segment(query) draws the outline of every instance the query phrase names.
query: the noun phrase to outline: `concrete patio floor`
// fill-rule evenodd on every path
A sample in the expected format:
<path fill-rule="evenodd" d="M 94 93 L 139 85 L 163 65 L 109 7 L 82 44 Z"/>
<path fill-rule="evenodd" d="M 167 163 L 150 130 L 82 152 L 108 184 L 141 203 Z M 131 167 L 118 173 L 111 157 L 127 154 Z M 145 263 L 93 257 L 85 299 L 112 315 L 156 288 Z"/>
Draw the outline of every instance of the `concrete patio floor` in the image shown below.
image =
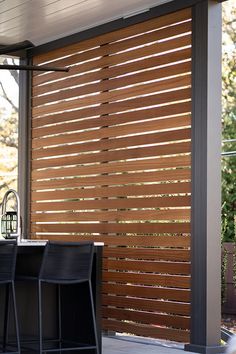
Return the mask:
<path fill-rule="evenodd" d="M 135 337 L 121 336 L 103 336 L 102 343 L 103 350 L 101 354 L 186 354 L 191 352 L 184 351 L 184 345 L 177 343 L 170 342 L 166 341 L 152 340 L 142 339 Z"/>

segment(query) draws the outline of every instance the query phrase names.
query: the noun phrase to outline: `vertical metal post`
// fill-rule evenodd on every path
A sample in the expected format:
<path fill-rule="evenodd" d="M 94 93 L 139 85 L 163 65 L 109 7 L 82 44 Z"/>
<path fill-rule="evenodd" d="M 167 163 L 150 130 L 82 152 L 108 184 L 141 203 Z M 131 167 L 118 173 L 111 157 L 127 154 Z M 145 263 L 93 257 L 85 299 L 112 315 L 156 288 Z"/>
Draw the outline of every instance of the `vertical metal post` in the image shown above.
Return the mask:
<path fill-rule="evenodd" d="M 190 344 L 184 346 L 186 350 L 199 353 L 222 353 L 223 351 L 220 345 L 221 296 L 221 279 L 220 275 L 221 263 L 220 233 L 221 207 L 221 167 L 220 163 L 221 159 L 221 33 L 222 29 L 221 20 L 221 5 L 215 1 L 204 0 L 193 7 L 193 66 L 192 97 L 193 101 L 192 112 L 192 275 L 191 327 Z"/>
<path fill-rule="evenodd" d="M 20 205 L 22 221 L 22 232 L 23 238 L 27 238 L 29 234 L 29 201 L 30 179 L 30 144 L 31 140 L 30 119 L 30 83 L 31 73 L 26 71 L 20 71 L 19 78 L 19 115 L 18 144 L 18 191 L 20 199 Z M 21 59 L 20 64 L 24 65 L 29 63 L 27 59 Z"/>

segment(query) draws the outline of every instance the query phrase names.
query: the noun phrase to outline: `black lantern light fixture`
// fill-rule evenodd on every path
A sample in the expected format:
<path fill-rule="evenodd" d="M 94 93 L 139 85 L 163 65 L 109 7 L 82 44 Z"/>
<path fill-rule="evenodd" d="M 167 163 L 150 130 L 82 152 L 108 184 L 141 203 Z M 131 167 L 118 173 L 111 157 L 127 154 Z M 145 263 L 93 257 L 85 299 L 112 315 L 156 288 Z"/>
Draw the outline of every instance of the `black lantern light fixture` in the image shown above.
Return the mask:
<path fill-rule="evenodd" d="M 20 204 L 19 197 L 16 191 L 12 189 L 9 189 L 5 194 L 2 202 L 1 231 L 2 236 L 6 239 L 16 239 L 21 236 L 21 227 L 20 208 Z M 12 211 L 12 210 L 8 211 L 7 208 L 7 203 L 9 199 L 9 198 L 10 193 L 14 195 L 16 200 L 16 210 Z"/>

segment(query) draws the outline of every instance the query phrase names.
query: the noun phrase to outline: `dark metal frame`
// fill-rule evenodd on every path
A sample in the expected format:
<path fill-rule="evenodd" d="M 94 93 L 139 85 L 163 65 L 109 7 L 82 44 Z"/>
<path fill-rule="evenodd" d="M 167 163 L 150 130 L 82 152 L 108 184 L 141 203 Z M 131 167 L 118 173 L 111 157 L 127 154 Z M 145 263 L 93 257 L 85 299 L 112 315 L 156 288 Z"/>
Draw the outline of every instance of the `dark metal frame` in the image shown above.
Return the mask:
<path fill-rule="evenodd" d="M 192 93 L 193 101 L 192 114 L 192 212 L 192 282 L 191 331 L 190 344 L 186 346 L 186 350 L 209 354 L 222 352 L 220 345 L 220 214 L 220 159 L 221 103 L 221 9 L 220 0 L 177 0 L 152 8 L 147 12 L 124 19 L 119 19 L 106 24 L 35 47 L 27 51 L 28 58 L 69 45 L 112 31 L 116 30 L 189 7 L 193 7 L 193 89 Z M 23 82 L 21 86 L 22 94 L 20 114 L 20 125 L 22 124 L 21 146 L 27 142 L 27 147 L 21 148 L 20 159 L 22 166 L 23 176 L 19 182 L 22 202 L 22 211 L 26 207 L 23 220 L 25 225 L 29 225 L 28 213 L 30 184 L 30 151 L 31 131 L 29 118 L 30 114 L 31 85 L 29 74 L 21 73 Z M 27 237 L 28 230 L 26 227 L 25 236 Z"/>
<path fill-rule="evenodd" d="M 16 70 L 35 71 L 40 71 L 44 72 L 49 71 L 64 72 L 68 72 L 69 70 L 69 68 L 57 67 L 39 66 L 35 65 L 26 65 L 8 64 L 1 64 L 0 66 L 0 70 Z"/>
<path fill-rule="evenodd" d="M 20 199 L 20 206 L 22 221 L 22 238 L 26 238 L 29 233 L 29 214 L 30 192 L 30 179 L 31 157 L 31 90 L 31 77 L 30 72 L 26 71 L 20 71 L 19 76 L 19 124 L 18 133 L 19 137 L 18 160 L 18 191 Z M 20 62 L 25 65 L 31 63 L 31 60 L 27 59 L 21 59 Z"/>
<path fill-rule="evenodd" d="M 221 266 L 220 229 L 221 209 L 221 164 L 221 40 L 221 5 L 213 1 L 205 1 L 193 6 L 193 27 L 192 80 L 192 199 L 191 232 L 192 236 L 191 255 L 191 327 L 190 344 L 186 346 L 186 350 L 201 353 L 222 353 L 220 329 L 221 311 L 221 279 L 220 274 Z"/>
<path fill-rule="evenodd" d="M 42 65 L 41 66 L 26 64 L 28 63 L 22 63 L 22 61 L 19 65 L 17 64 L 1 64 L 0 66 L 0 70 L 16 70 L 37 71 L 55 71 L 68 72 L 69 68 L 54 67 L 50 67 Z M 34 46 L 30 41 L 26 40 L 24 41 L 9 45 L 0 45 L 0 55 L 14 55 L 19 57 L 26 51 L 30 48 L 34 47 Z M 16 54 L 19 53 L 18 55 Z"/>

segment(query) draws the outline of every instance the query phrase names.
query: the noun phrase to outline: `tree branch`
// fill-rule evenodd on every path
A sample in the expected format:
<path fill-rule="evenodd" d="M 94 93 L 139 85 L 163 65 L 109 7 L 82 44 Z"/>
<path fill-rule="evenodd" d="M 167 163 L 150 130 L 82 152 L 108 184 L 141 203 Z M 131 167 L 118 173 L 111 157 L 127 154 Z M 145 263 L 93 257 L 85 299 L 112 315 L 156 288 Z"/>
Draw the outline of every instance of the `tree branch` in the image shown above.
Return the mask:
<path fill-rule="evenodd" d="M 15 81 L 18 86 L 19 86 L 19 74 L 17 70 L 10 69 L 9 71 L 11 75 Z M 4 59 L 3 65 L 4 64 L 9 64 L 9 63 L 8 59 Z M 12 60 L 12 64 L 17 64 L 13 58 Z"/>
<path fill-rule="evenodd" d="M 17 111 L 18 113 L 18 109 L 13 102 L 8 96 L 1 81 L 0 80 L 0 85 L 2 90 L 3 96 L 4 99 L 12 106 L 16 113 Z"/>
<path fill-rule="evenodd" d="M 9 189 L 9 188 L 11 184 L 12 183 L 17 179 L 16 178 L 12 179 L 10 181 L 6 182 L 4 182 L 4 183 L 0 185 L 0 190 L 4 189 L 5 188 Z"/>

